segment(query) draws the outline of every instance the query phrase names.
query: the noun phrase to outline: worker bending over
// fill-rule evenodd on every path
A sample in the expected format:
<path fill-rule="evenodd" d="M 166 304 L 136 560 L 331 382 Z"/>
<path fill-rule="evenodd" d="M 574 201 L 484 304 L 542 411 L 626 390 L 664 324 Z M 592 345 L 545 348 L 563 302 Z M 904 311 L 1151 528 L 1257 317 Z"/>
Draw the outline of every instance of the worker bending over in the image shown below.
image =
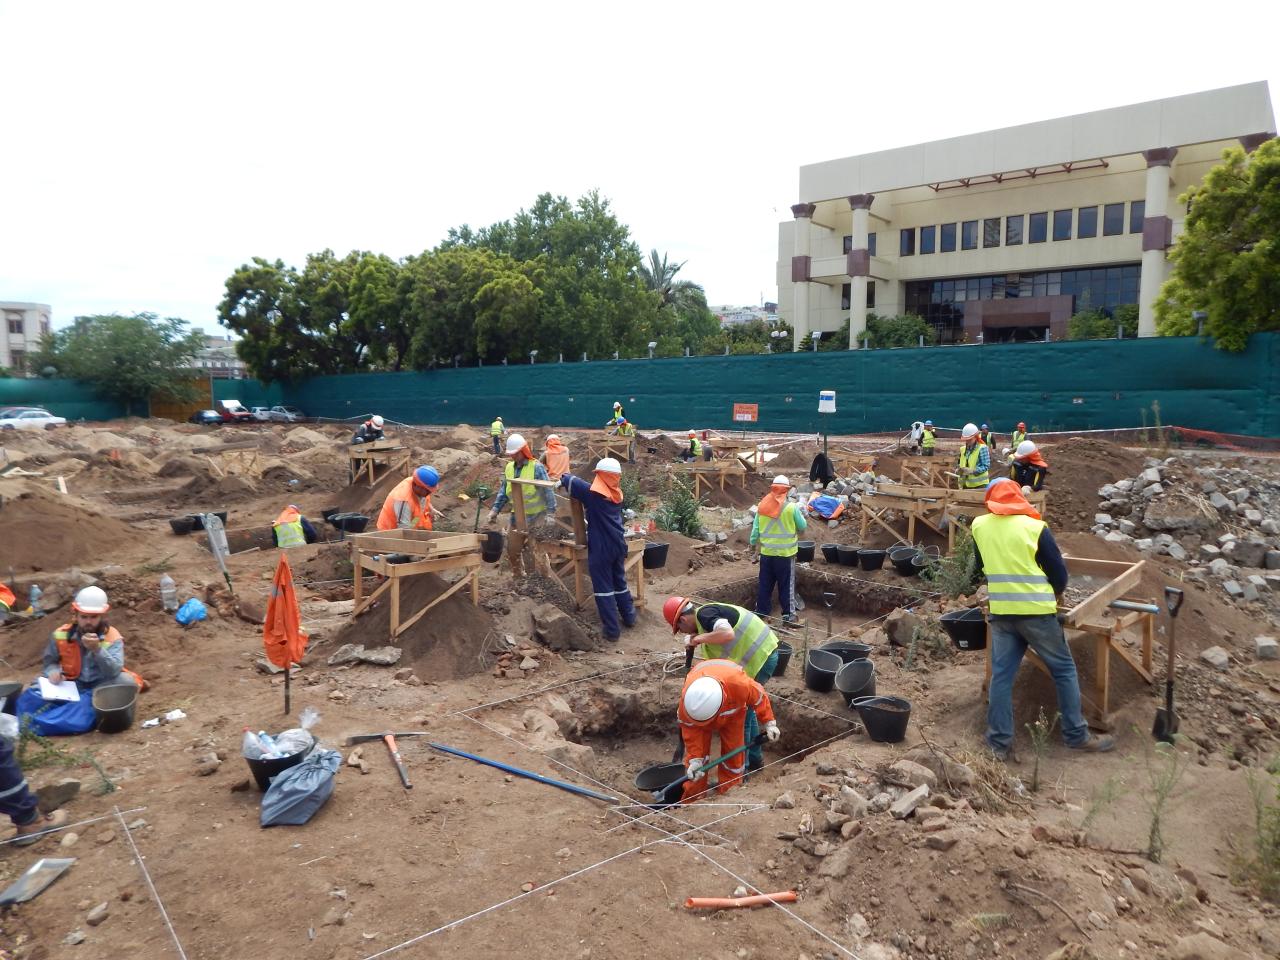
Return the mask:
<path fill-rule="evenodd" d="M 1033 441 L 1023 440 L 1017 447 L 1009 461 L 1010 465 L 1009 477 L 1021 487 L 1028 488 L 1032 491 L 1042 490 L 1049 467 Z"/>
<path fill-rule="evenodd" d="M 557 434 L 550 434 L 546 436 L 543 460 L 549 479 L 558 481 L 565 474 L 569 473 L 571 465 L 569 452 L 560 438 Z"/>
<path fill-rule="evenodd" d="M 633 465 L 636 461 L 636 431 L 634 426 L 624 417 L 619 416 L 616 420 L 613 429 L 608 432 L 622 438 L 627 445 L 627 461 Z"/>
<path fill-rule="evenodd" d="M 505 435 L 505 427 L 501 416 L 497 416 L 490 426 L 490 432 L 493 455 L 498 456 L 502 454 L 501 438 Z"/>
<path fill-rule="evenodd" d="M 272 532 L 275 546 L 282 549 L 290 548 L 316 542 L 318 537 L 314 527 L 294 504 L 289 504 L 277 517 L 273 523 Z"/>
<path fill-rule="evenodd" d="M 603 633 L 607 641 L 616 642 L 620 636 L 619 617 L 622 625 L 631 628 L 636 622 L 637 614 L 626 578 L 625 563 L 628 551 L 622 521 L 621 504 L 623 496 L 620 486 L 621 467 L 615 458 L 603 458 L 597 463 L 591 484 L 568 473 L 560 477 L 560 482 L 570 495 L 584 505 L 587 527 L 588 568 Z"/>
<path fill-rule="evenodd" d="M 934 456 L 936 448 L 936 432 L 932 420 L 925 420 L 923 426 L 921 445 L 923 456 Z"/>
<path fill-rule="evenodd" d="M 384 440 L 384 418 L 379 415 L 373 415 L 358 427 L 353 436 L 351 443 L 353 445 L 376 441 Z"/>
<path fill-rule="evenodd" d="M 769 698 L 760 684 L 748 676 L 739 665 L 729 660 L 713 659 L 701 663 L 691 670 L 685 680 L 677 712 L 685 752 L 688 780 L 684 785 L 681 802 L 690 802 L 708 791 L 707 772 L 700 770 L 711 756 L 711 735 L 718 734 L 720 754 L 728 753 L 742 746 L 750 735 L 744 728 L 744 718 L 758 716 L 765 721 L 765 735 L 771 743 L 781 736 Z M 717 792 L 723 794 L 743 780 L 746 764 L 740 754 L 719 765 Z"/>
<path fill-rule="evenodd" d="M 774 674 L 777 667 L 779 642 L 776 635 L 764 620 L 742 607 L 725 603 L 712 603 L 699 606 L 683 597 L 671 597 L 664 603 L 663 614 L 675 633 L 685 635 L 686 646 L 698 645 L 697 655 L 704 659 L 730 661 L 742 668 L 747 676 L 762 687 Z M 759 729 L 754 707 L 749 707 L 745 720 L 746 743 L 755 739 Z M 754 746 L 748 753 L 749 770 L 756 770 L 763 766 L 763 749 Z"/>
<path fill-rule="evenodd" d="M 523 500 L 526 525 L 552 519 L 556 509 L 554 489 L 550 487 L 542 488 L 528 484 L 517 485 L 510 483 L 514 479 L 533 479 L 546 481 L 550 479 L 544 466 L 536 460 L 524 437 L 519 434 L 511 434 L 506 441 L 506 452 L 511 458 L 505 466 L 503 478 L 498 495 L 488 516 L 488 523 L 493 524 L 503 508 L 514 496 L 521 496 Z M 513 508 L 512 525 L 516 522 Z"/>
<path fill-rule="evenodd" d="M 750 545 L 758 545 L 760 550 L 757 599 L 755 612 L 763 617 L 772 614 L 773 590 L 777 587 L 784 622 L 796 621 L 795 578 L 795 560 L 798 550 L 798 533 L 807 529 L 807 521 L 801 508 L 788 500 L 790 481 L 784 474 L 773 478 L 770 491 L 758 504 L 749 539 Z"/>
<path fill-rule="evenodd" d="M 964 445 L 959 452 L 958 471 L 961 489 L 984 489 L 989 481 L 990 461 L 990 449 L 981 439 L 978 428 L 974 423 L 966 423 L 962 430 L 962 438 Z"/>
<path fill-rule="evenodd" d="M 1027 501 L 1016 483 L 1004 477 L 992 482 L 984 495 L 988 513 L 974 519 L 971 526 L 978 571 L 985 575 L 988 587 L 992 669 L 989 692 L 987 744 L 998 759 L 1009 760 L 1014 740 L 1012 692 L 1015 678 L 1028 646 L 1036 652 L 1055 683 L 1064 741 L 1069 748 L 1099 752 L 1112 750 L 1114 739 L 1091 734 L 1083 716 L 1077 670 L 1058 616 L 1058 600 L 1068 584 L 1068 572 L 1057 543 L 1038 512 Z"/>
<path fill-rule="evenodd" d="M 433 530 L 433 516 L 440 513 L 432 508 L 431 497 L 439 485 L 440 475 L 434 467 L 424 465 L 416 468 L 414 472 L 394 487 L 386 498 L 377 519 L 376 529 L 380 531 L 402 529 Z"/>

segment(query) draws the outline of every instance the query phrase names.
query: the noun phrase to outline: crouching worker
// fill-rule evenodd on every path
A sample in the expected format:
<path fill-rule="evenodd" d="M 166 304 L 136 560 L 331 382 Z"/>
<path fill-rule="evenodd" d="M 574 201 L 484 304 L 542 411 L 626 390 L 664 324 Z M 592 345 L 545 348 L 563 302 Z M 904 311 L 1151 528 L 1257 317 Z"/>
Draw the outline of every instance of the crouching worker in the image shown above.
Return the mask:
<path fill-rule="evenodd" d="M 314 527 L 294 504 L 290 504 L 278 515 L 273 524 L 272 530 L 274 545 L 282 549 L 315 543 L 318 537 Z"/>
<path fill-rule="evenodd" d="M 678 719 L 685 748 L 687 781 L 684 785 L 681 802 L 689 802 L 703 795 L 708 789 L 707 772 L 701 769 L 711 756 L 712 734 L 718 734 L 720 755 L 728 753 L 744 745 L 744 724 L 748 710 L 753 710 L 765 723 L 765 735 L 771 743 L 781 735 L 768 697 L 761 685 L 747 676 L 740 665 L 728 660 L 706 660 L 694 667 L 686 677 L 678 709 Z M 747 762 L 744 754 L 739 754 L 719 765 L 717 792 L 723 794 L 743 780 Z"/>
<path fill-rule="evenodd" d="M 92 704 L 92 691 L 99 687 L 116 684 L 131 684 L 145 690 L 145 681 L 124 667 L 125 654 L 123 636 L 105 619 L 110 607 L 107 595 L 99 586 L 88 586 L 79 591 L 72 605 L 76 615 L 74 622 L 61 625 L 52 633 L 43 657 L 43 677 L 54 685 L 73 680 L 79 695 L 78 700 L 43 699 L 39 684 L 23 691 L 14 706 L 20 724 L 29 723 L 33 732 L 42 735 L 69 735 L 87 732 L 95 726 L 96 717 Z"/>

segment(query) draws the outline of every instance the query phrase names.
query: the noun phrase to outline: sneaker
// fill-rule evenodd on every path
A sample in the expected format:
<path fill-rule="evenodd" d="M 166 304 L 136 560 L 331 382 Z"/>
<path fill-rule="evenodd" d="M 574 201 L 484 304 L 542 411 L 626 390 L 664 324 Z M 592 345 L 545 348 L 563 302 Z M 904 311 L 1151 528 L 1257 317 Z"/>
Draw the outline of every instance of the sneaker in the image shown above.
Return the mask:
<path fill-rule="evenodd" d="M 51 813 L 41 816 L 28 825 L 15 827 L 15 835 L 12 841 L 13 845 L 22 847 L 31 845 L 37 842 L 45 836 L 44 831 L 55 829 L 64 825 L 68 822 L 69 816 L 66 810 L 57 810 Z"/>
<path fill-rule="evenodd" d="M 987 744 L 987 749 L 993 757 L 993 758 L 1002 763 L 1011 764 L 1017 764 L 1019 760 L 1012 746 L 1005 748 L 1000 748 Z"/>
<path fill-rule="evenodd" d="M 1096 735 L 1091 733 L 1086 740 L 1078 744 L 1067 744 L 1070 749 L 1096 753 L 1108 752 L 1114 749 L 1115 743 L 1114 737 L 1107 735 Z"/>
<path fill-rule="evenodd" d="M 793 624 L 798 622 L 798 617 L 794 612 L 789 614 L 783 614 L 781 618 L 784 623 Z"/>

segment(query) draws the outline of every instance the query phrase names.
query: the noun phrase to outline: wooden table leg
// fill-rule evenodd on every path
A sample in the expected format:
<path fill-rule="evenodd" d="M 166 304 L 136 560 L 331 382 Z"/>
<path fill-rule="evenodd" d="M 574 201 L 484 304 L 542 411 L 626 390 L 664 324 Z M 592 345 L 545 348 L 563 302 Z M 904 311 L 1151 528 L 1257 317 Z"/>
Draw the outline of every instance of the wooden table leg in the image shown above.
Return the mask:
<path fill-rule="evenodd" d="M 1143 630 L 1142 663 L 1149 675 L 1152 671 L 1152 658 L 1156 621 L 1155 615 L 1147 614 L 1143 618 Z"/>
<path fill-rule="evenodd" d="M 361 606 L 363 591 L 363 569 L 360 559 L 360 552 L 358 547 L 353 543 L 351 547 L 351 554 L 353 569 L 353 609 L 358 611 Z"/>
<path fill-rule="evenodd" d="M 391 601 L 390 617 L 391 635 L 393 639 L 399 634 L 400 620 L 400 587 L 399 578 L 392 570 Z"/>
<path fill-rule="evenodd" d="M 1109 675 L 1111 636 L 1098 635 L 1095 640 L 1096 672 L 1095 685 L 1097 706 L 1101 712 L 1101 719 L 1105 720 L 1109 710 Z"/>
<path fill-rule="evenodd" d="M 479 583 L 478 568 L 473 568 L 470 573 L 471 582 L 470 587 L 471 599 L 474 606 L 479 606 Z"/>

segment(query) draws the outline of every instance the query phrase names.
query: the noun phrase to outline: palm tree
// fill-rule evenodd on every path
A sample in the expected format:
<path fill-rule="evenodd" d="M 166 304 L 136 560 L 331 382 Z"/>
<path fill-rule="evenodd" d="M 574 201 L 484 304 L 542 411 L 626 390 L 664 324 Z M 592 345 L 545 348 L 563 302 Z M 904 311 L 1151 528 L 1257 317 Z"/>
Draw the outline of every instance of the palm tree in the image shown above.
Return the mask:
<path fill-rule="evenodd" d="M 665 254 L 660 256 L 658 250 L 654 249 L 650 252 L 648 265 L 642 263 L 639 268 L 640 275 L 647 288 L 659 294 L 661 308 L 669 305 L 680 306 L 694 290 L 701 292 L 701 287 L 691 281 L 674 279 L 687 261 L 672 265 Z"/>

